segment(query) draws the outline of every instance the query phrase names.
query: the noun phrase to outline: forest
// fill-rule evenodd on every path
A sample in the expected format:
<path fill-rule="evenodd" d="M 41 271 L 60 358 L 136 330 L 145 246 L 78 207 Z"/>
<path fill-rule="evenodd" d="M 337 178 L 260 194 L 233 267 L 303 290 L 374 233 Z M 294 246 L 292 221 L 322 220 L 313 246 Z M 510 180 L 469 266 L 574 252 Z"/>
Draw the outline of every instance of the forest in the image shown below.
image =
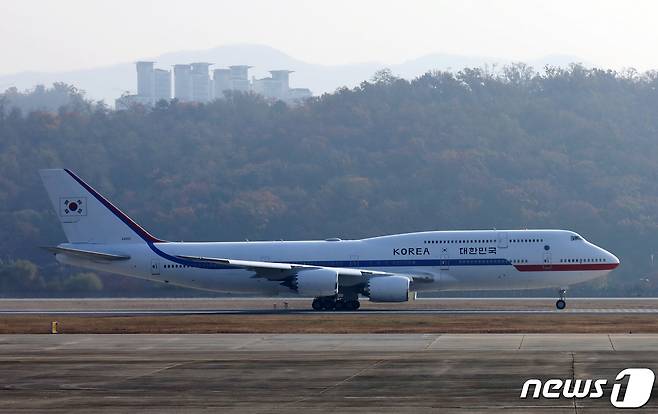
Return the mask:
<path fill-rule="evenodd" d="M 31 92 L 8 91 L 0 96 L 0 235 L 0 296 L 190 296 L 200 294 L 122 277 L 91 273 L 59 265 L 39 247 L 65 241 L 37 172 L 39 168 L 68 167 L 81 176 L 157 237 L 171 240 L 204 241 L 284 239 L 355 238 L 423 230 L 550 228 L 571 229 L 619 256 L 622 265 L 606 278 L 571 288 L 571 295 L 598 296 L 658 296 L 658 271 L 653 258 L 658 249 L 658 72 L 612 71 L 575 65 L 537 70 L 521 63 L 499 68 L 471 68 L 455 72 L 433 71 L 412 80 L 401 79 L 385 69 L 353 89 L 339 89 L 296 106 L 266 101 L 253 94 L 230 94 L 207 105 L 160 101 L 153 109 L 136 106 L 127 111 L 113 111 L 102 103 L 88 101 L 76 88 L 60 85 L 70 96 L 57 108 L 19 105 Z M 555 292 L 499 292 L 495 295 L 551 295 Z"/>

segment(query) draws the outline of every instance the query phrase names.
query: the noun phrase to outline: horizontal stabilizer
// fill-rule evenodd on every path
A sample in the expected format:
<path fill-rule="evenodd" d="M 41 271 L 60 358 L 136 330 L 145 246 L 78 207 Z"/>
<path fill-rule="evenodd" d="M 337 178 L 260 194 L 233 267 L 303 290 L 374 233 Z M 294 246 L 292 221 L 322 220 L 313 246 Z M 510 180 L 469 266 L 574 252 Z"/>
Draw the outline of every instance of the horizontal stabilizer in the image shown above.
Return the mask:
<path fill-rule="evenodd" d="M 42 248 L 51 252 L 55 254 L 65 254 L 79 258 L 90 260 L 99 260 L 116 261 L 127 260 L 131 257 L 127 255 L 122 255 L 99 252 L 84 250 L 69 248 L 65 247 L 45 246 Z"/>

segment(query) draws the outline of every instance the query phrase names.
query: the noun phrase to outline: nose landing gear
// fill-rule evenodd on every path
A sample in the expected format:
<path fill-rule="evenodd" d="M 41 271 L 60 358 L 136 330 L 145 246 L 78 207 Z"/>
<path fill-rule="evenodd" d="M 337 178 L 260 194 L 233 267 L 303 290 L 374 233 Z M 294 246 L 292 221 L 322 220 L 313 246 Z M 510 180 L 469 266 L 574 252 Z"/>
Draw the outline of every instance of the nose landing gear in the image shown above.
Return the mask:
<path fill-rule="evenodd" d="M 559 298 L 556 302 L 556 307 L 558 310 L 562 310 L 566 308 L 566 289 L 560 289 L 559 292 Z"/>

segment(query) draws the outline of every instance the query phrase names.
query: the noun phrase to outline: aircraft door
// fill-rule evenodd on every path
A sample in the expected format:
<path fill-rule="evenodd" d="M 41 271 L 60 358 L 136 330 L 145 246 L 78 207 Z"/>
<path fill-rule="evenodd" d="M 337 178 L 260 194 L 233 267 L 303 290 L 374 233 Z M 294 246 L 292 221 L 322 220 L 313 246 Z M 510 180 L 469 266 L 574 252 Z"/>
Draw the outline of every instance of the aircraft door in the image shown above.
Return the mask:
<path fill-rule="evenodd" d="M 440 270 L 449 270 L 449 259 L 448 254 L 442 254 L 440 260 Z"/>
<path fill-rule="evenodd" d="M 152 260 L 151 265 L 151 274 L 154 275 L 160 275 L 160 270 L 159 261 L 157 260 Z"/>
<path fill-rule="evenodd" d="M 507 248 L 509 240 L 508 239 L 508 233 L 504 232 L 500 233 L 497 233 L 498 241 L 498 247 L 501 248 Z"/>
<path fill-rule="evenodd" d="M 546 252 L 545 254 L 544 252 L 543 264 L 543 268 L 546 270 L 548 270 L 552 268 L 552 262 L 551 253 Z"/>

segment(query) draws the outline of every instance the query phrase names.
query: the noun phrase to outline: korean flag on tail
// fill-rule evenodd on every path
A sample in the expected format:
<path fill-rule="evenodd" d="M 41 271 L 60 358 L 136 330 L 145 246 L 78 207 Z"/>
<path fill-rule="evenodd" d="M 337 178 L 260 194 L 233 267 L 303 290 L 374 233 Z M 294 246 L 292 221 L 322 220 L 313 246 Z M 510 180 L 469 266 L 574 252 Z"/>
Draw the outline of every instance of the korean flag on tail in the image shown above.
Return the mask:
<path fill-rule="evenodd" d="M 87 216 L 86 201 L 86 197 L 69 197 L 67 198 L 60 198 L 60 214 L 62 217 L 71 216 Z"/>

